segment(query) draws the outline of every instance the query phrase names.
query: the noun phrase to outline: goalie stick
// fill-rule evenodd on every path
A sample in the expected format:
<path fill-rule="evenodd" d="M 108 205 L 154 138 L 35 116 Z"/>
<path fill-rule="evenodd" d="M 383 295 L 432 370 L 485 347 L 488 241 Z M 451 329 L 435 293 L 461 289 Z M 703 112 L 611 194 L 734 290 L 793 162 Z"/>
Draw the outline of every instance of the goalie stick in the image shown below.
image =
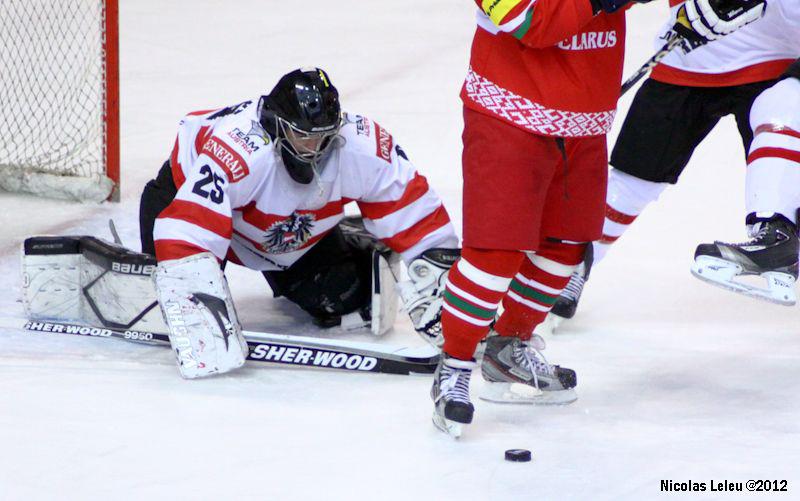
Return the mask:
<path fill-rule="evenodd" d="M 252 362 L 289 365 L 358 372 L 369 372 L 404 375 L 433 373 L 439 360 L 439 351 L 429 346 L 413 348 L 339 340 L 330 340 L 307 337 L 245 331 L 244 335 L 250 349 L 248 360 Z M 117 338 L 139 343 L 169 347 L 169 339 L 166 334 L 69 323 L 32 320 L 5 320 L 0 323 L 4 327 L 35 332 L 105 338 Z"/>

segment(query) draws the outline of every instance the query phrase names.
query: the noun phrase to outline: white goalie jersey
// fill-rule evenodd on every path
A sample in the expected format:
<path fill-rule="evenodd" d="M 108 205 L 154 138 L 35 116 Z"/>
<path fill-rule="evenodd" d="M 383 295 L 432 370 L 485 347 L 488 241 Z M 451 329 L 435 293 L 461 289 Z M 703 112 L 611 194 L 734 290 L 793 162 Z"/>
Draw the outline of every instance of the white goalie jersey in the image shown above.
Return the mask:
<path fill-rule="evenodd" d="M 370 119 L 359 115 L 345 114 L 338 145 L 319 164 L 320 175 L 307 186 L 293 181 L 283 166 L 279 151 L 259 123 L 258 98 L 224 109 L 191 113 L 182 120 L 170 160 L 173 177 L 178 190 L 175 200 L 159 215 L 154 228 L 156 255 L 159 261 L 179 259 L 205 251 L 255 270 L 282 270 L 292 265 L 344 218 L 344 206 L 352 200 L 358 204 L 367 230 L 408 261 L 428 249 L 436 247 L 456 248 L 458 240 L 442 202 L 387 131 Z"/>

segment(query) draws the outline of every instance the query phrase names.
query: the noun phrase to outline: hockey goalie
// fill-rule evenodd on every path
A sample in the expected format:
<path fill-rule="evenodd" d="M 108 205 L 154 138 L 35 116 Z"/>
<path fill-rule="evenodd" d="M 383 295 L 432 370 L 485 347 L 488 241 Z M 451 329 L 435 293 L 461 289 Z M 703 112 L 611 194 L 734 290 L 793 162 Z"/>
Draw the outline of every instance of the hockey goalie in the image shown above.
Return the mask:
<path fill-rule="evenodd" d="M 24 299 L 29 318 L 63 318 L 100 320 L 106 326 L 159 326 L 168 333 L 182 377 L 195 378 L 231 371 L 244 364 L 248 349 L 223 271 L 228 262 L 262 272 L 276 297 L 283 296 L 305 310 L 320 327 L 369 325 L 376 335 L 390 329 L 398 303 L 395 286 L 400 259 L 407 263 L 409 279 L 396 285 L 416 330 L 434 345 L 438 338 L 444 279 L 459 254 L 457 237 L 442 202 L 390 134 L 369 118 L 341 112 L 337 91 L 323 69 L 297 69 L 283 76 L 269 94 L 225 108 L 189 113 L 180 123 L 173 151 L 155 178 L 145 186 L 140 207 L 142 254 L 90 237 L 36 237 L 26 240 L 24 251 Z M 356 201 L 363 217 L 344 217 L 344 204 Z"/>

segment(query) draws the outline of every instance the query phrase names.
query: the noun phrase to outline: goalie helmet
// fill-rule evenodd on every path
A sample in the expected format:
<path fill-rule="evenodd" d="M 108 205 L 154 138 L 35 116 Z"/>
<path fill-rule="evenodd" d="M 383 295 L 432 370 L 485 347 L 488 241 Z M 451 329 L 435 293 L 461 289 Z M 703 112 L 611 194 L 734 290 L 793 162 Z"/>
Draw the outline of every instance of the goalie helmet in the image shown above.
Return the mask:
<path fill-rule="evenodd" d="M 261 98 L 260 123 L 274 139 L 288 173 L 294 181 L 303 184 L 309 184 L 316 174 L 321 174 L 318 164 L 336 142 L 342 121 L 337 89 L 332 85 L 326 72 L 319 68 L 295 70 L 283 76 L 268 95 Z"/>

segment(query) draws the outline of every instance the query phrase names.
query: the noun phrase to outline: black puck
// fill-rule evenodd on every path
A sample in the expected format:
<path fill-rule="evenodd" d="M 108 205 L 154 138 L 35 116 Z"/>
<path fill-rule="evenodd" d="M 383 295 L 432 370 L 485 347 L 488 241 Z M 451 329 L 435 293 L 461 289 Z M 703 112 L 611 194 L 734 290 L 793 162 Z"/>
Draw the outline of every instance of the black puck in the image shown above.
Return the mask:
<path fill-rule="evenodd" d="M 515 462 L 527 462 L 531 461 L 531 451 L 524 449 L 511 449 L 505 451 L 505 460 Z"/>

